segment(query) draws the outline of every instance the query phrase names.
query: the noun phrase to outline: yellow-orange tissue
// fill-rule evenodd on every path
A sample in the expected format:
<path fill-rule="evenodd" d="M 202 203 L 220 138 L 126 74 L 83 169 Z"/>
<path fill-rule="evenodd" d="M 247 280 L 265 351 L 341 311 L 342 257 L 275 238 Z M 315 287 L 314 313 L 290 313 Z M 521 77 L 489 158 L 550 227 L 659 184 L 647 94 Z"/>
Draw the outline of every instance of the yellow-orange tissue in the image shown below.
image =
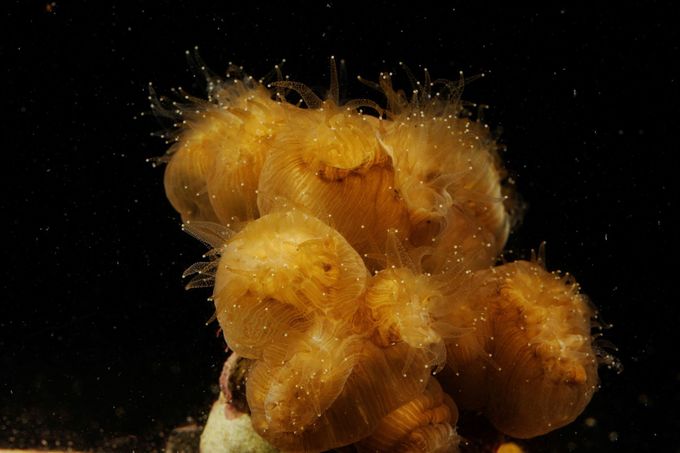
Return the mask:
<path fill-rule="evenodd" d="M 452 389 L 452 395 L 462 406 L 482 410 L 498 429 L 514 437 L 528 438 L 543 434 L 570 423 L 583 411 L 597 387 L 597 358 L 591 343 L 590 325 L 594 312 L 571 278 L 548 272 L 538 262 L 518 261 L 478 272 L 474 277 L 478 289 L 463 309 L 464 313 L 452 312 L 452 316 L 465 322 L 471 330 L 448 345 L 448 363 L 455 373 L 448 383 Z M 478 400 L 470 401 L 474 395 Z"/>
<path fill-rule="evenodd" d="M 268 85 L 249 77 L 212 82 L 209 99 L 181 110 L 182 127 L 166 159 L 165 190 L 188 231 L 213 247 L 206 262 L 194 264 L 185 275 L 195 274 L 190 286 L 212 286 L 217 319 L 230 349 L 250 361 L 246 382 L 246 395 L 254 429 L 271 444 L 284 451 L 318 452 L 350 445 L 361 451 L 459 451 L 458 408 L 482 412 L 501 433 L 520 438 L 535 437 L 567 424 L 582 412 L 597 387 L 597 360 L 590 331 L 593 310 L 572 280 L 549 272 L 538 262 L 519 261 L 496 266 L 514 221 L 514 211 L 497 144 L 487 126 L 469 115 L 459 98 L 462 83 L 432 81 L 426 71 L 424 82 L 416 82 L 410 96 L 393 88 L 390 74 L 381 74 L 375 86 L 388 99 L 384 108 L 367 99 L 340 103 L 333 59 L 330 98 L 321 101 L 306 85 L 282 80 Z M 306 104 L 286 101 L 294 90 Z"/>

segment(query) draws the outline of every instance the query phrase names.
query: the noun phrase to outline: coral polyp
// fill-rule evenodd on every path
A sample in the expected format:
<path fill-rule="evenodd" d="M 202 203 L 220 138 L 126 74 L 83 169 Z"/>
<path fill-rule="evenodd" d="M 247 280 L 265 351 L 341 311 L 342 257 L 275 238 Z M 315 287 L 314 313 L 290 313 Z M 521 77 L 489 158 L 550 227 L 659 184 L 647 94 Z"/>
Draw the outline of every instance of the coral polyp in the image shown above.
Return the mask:
<path fill-rule="evenodd" d="M 182 132 L 168 153 L 170 157 L 165 174 L 165 189 L 169 200 L 181 216 L 183 222 L 196 221 L 208 221 L 226 224 L 236 221 L 252 220 L 258 217 L 256 194 L 261 169 L 271 141 L 281 123 L 285 122 L 284 109 L 290 105 L 273 101 L 269 91 L 251 78 L 233 80 L 227 84 L 220 84 L 211 90 L 211 102 L 204 101 L 181 110 Z"/>
<path fill-rule="evenodd" d="M 259 187 L 258 205 L 262 213 L 268 213 L 279 199 L 284 199 L 303 207 L 318 218 L 323 219 L 336 228 L 361 255 L 382 253 L 388 229 L 395 229 L 405 240 L 410 229 L 408 208 L 395 185 L 395 172 L 392 160 L 380 142 L 382 120 L 335 105 L 328 100 L 318 109 L 303 109 L 303 114 L 290 117 L 289 127 L 280 132 L 262 171 Z"/>
<path fill-rule="evenodd" d="M 473 276 L 475 291 L 459 314 L 454 310 L 451 315 L 470 330 L 448 345 L 448 364 L 455 373 L 447 382 L 454 398 L 462 408 L 481 410 L 500 431 L 519 438 L 528 438 L 543 434 L 572 422 L 585 408 L 597 386 L 597 359 L 591 344 L 590 325 L 594 312 L 571 278 L 548 272 L 537 262 L 517 261 L 478 272 Z"/>
<path fill-rule="evenodd" d="M 209 100 L 175 106 L 182 125 L 166 158 L 165 189 L 186 230 L 211 246 L 207 261 L 194 264 L 185 274 L 194 276 L 188 287 L 212 286 L 216 317 L 228 345 L 242 365 L 237 368 L 247 406 L 229 414 L 249 413 L 253 428 L 266 442 L 283 451 L 317 452 L 348 446 L 356 451 L 457 451 L 464 446 L 456 426 L 470 412 L 481 412 L 498 431 L 510 437 L 531 438 L 569 424 L 584 410 L 598 385 L 596 354 L 590 325 L 595 312 L 572 278 L 546 271 L 541 260 L 502 262 L 502 252 L 516 217 L 498 146 L 488 126 L 475 119 L 460 99 L 463 82 L 433 81 L 425 70 L 424 82 L 414 82 L 411 96 L 393 87 L 391 74 L 381 74 L 377 83 L 367 82 L 387 98 L 384 106 L 366 99 L 340 103 L 333 59 L 330 97 L 324 101 L 303 84 L 280 79 L 269 84 L 244 76 L 211 81 Z M 297 92 L 299 104 L 286 100 Z"/>

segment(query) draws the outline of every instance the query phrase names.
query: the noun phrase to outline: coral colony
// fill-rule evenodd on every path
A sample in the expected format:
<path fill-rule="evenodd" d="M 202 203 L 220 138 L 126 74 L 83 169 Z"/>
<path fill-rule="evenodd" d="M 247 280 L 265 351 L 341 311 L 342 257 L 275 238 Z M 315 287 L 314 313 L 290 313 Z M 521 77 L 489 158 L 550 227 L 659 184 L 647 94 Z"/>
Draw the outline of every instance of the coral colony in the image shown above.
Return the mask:
<path fill-rule="evenodd" d="M 431 80 L 428 71 L 409 93 L 394 89 L 390 73 L 381 73 L 377 83 L 365 81 L 387 99 L 382 105 L 364 98 L 340 103 L 335 63 L 331 60 L 331 90 L 323 100 L 305 85 L 281 77 L 270 83 L 244 76 L 234 67 L 224 79 L 210 78 L 207 101 L 182 95 L 182 102 L 156 103 L 157 113 L 174 116 L 179 126 L 166 157 L 165 191 L 188 232 L 212 246 L 205 261 L 192 265 L 185 274 L 195 276 L 188 287 L 212 286 L 217 319 L 232 354 L 221 383 L 229 420 L 241 416 L 251 433 L 240 442 L 260 442 L 260 451 L 322 451 L 351 445 L 347 451 L 422 452 L 457 451 L 464 444 L 455 429 L 460 415 L 481 413 L 501 434 L 516 438 L 532 438 L 571 423 L 585 408 L 597 387 L 598 356 L 590 333 L 594 310 L 571 277 L 548 272 L 540 259 L 498 263 L 516 214 L 497 145 L 488 127 L 470 115 L 460 97 L 462 82 Z"/>

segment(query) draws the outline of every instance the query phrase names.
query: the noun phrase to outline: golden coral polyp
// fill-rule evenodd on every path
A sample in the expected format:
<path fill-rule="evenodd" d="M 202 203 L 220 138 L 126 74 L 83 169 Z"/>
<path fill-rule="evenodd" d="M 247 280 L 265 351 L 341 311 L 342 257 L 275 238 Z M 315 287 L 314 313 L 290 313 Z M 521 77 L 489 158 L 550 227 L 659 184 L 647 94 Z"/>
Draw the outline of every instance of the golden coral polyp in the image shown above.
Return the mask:
<path fill-rule="evenodd" d="M 281 124 L 285 122 L 285 113 L 292 105 L 272 100 L 270 92 L 259 83 L 250 78 L 234 80 L 213 89 L 212 103 L 205 102 L 192 109 L 188 109 L 182 114 L 183 131 L 169 152 L 169 160 L 165 175 L 165 191 L 173 206 L 181 215 L 183 222 L 208 221 L 229 225 L 241 221 L 253 220 L 259 216 L 257 205 L 257 190 L 260 172 L 272 140 Z"/>
<path fill-rule="evenodd" d="M 465 408 L 482 410 L 498 429 L 514 437 L 528 438 L 543 434 L 570 423 L 581 413 L 590 400 L 597 386 L 597 358 L 591 343 L 590 324 L 594 313 L 574 282 L 567 278 L 548 272 L 539 263 L 519 261 L 477 272 L 474 277 L 477 292 L 470 295 L 470 301 L 452 312 L 452 316 L 469 327 L 469 332 L 448 345 L 448 363 L 455 373 L 447 383 L 451 386 L 452 396 Z"/>
<path fill-rule="evenodd" d="M 169 153 L 165 179 L 166 193 L 188 231 L 213 246 L 208 263 L 197 263 L 186 272 L 199 274 L 189 286 L 213 285 L 216 316 L 229 347 L 249 362 L 245 391 L 255 431 L 282 451 L 316 452 L 354 444 L 359 451 L 458 451 L 458 409 L 481 411 L 500 432 L 523 438 L 538 436 L 571 422 L 585 408 L 597 386 L 597 360 L 589 328 L 594 312 L 573 281 L 547 272 L 539 263 L 520 261 L 496 266 L 515 219 L 497 144 L 487 126 L 471 118 L 458 97 L 463 83 L 431 81 L 426 71 L 424 83 L 416 82 L 411 96 L 392 88 L 391 75 L 382 73 L 376 87 L 388 98 L 385 110 L 366 99 L 340 103 L 333 59 L 330 98 L 323 101 L 302 84 L 279 80 L 271 89 L 249 77 L 212 83 L 209 102 L 200 102 L 183 112 L 183 128 Z M 291 89 L 303 97 L 307 108 L 284 100 Z M 378 116 L 362 113 L 360 106 L 370 106 Z"/>
<path fill-rule="evenodd" d="M 457 254 L 468 257 L 473 268 L 490 266 L 504 246 L 508 236 L 511 219 L 505 204 L 505 191 L 500 183 L 504 174 L 497 152 L 498 146 L 492 138 L 487 126 L 466 117 L 458 98 L 446 98 L 433 92 L 434 85 L 419 85 L 420 91 L 409 103 L 403 93 L 393 91 L 390 76 L 382 74 L 381 85 L 391 108 L 390 121 L 385 122 L 385 133 L 382 142 L 393 161 L 396 169 L 395 184 L 409 207 L 411 228 L 410 243 L 415 246 L 423 245 L 434 246 L 435 250 L 429 260 L 429 269 L 433 272 L 441 271 L 445 258 Z M 449 82 L 441 86 L 443 91 L 456 91 L 456 87 Z"/>
<path fill-rule="evenodd" d="M 373 434 L 364 439 L 357 444 L 358 452 L 374 452 L 378 451 L 393 452 L 436 451 L 444 451 L 456 449 L 459 439 L 454 429 L 458 416 L 457 408 L 453 402 L 442 390 L 437 381 L 432 379 L 422 394 L 396 409 L 383 418 Z"/>
<path fill-rule="evenodd" d="M 368 272 L 361 258 L 340 234 L 313 216 L 296 211 L 269 214 L 254 221 L 223 244 L 215 278 L 214 295 L 216 314 L 230 348 L 245 358 L 261 359 L 269 346 L 278 347 L 286 344 L 310 328 L 317 317 L 345 320 L 357 310 L 357 300 L 366 288 Z"/>
<path fill-rule="evenodd" d="M 331 101 L 325 101 L 319 109 L 306 109 L 304 113 L 290 118 L 289 127 L 282 131 L 266 162 L 260 179 L 258 205 L 262 213 L 268 213 L 284 200 L 304 208 L 338 230 L 362 256 L 373 257 L 383 252 L 388 230 L 392 229 L 403 239 L 407 239 L 410 226 L 407 206 L 395 187 L 393 163 L 379 141 L 381 123 L 379 119 L 336 105 Z M 373 208 L 380 205 L 379 211 Z"/>
<path fill-rule="evenodd" d="M 417 274 L 407 268 L 390 268 L 376 274 L 366 295 L 366 305 L 371 311 L 371 316 L 375 326 L 374 341 L 379 344 L 387 345 L 397 341 L 403 341 L 419 354 L 421 354 L 426 364 L 434 370 L 440 369 L 446 361 L 445 342 L 459 335 L 449 317 L 444 314 L 450 305 L 450 299 L 437 288 L 432 278 L 424 274 Z"/>

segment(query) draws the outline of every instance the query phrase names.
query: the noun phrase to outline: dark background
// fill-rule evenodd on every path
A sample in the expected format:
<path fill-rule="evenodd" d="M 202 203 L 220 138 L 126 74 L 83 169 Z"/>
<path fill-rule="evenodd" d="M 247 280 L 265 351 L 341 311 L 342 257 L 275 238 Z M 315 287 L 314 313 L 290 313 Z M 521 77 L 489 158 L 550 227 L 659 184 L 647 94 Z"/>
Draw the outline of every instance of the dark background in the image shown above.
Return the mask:
<path fill-rule="evenodd" d="M 569 427 L 528 444 L 532 451 L 680 451 L 680 377 L 677 293 L 677 226 L 670 217 L 677 191 L 677 171 L 669 159 L 678 152 L 678 79 L 671 62 L 679 58 L 676 13 L 658 1 L 623 6 L 579 9 L 567 2 L 542 9 L 447 6 L 375 2 L 352 5 L 334 0 L 327 2 L 255 4 L 248 2 L 135 2 L 135 7 L 106 2 L 75 3 L 66 1 L 5 3 L 1 31 L 3 121 L 0 211 L 3 225 L 3 273 L 0 306 L 0 447 L 72 443 L 79 448 L 121 444 L 144 451 L 163 444 L 163 436 L 190 417 L 201 421 L 215 395 L 217 377 L 226 353 L 216 325 L 204 326 L 212 311 L 205 291 L 184 292 L 180 275 L 205 249 L 180 231 L 178 219 L 163 195 L 162 171 L 144 160 L 164 153 L 166 145 L 149 134 L 163 128 L 148 112 L 148 82 L 162 94 L 179 85 L 200 97 L 205 85 L 186 62 L 185 51 L 196 46 L 212 71 L 223 73 L 229 61 L 244 65 L 246 71 L 260 77 L 285 58 L 284 73 L 321 91 L 328 84 L 328 56 L 347 59 L 349 97 L 378 96 L 353 80 L 357 73 L 375 81 L 380 70 L 398 71 L 398 61 L 404 61 L 417 73 L 426 65 L 436 79 L 486 73 L 486 77 L 467 86 L 463 98 L 490 106 L 485 116 L 507 147 L 504 159 L 529 207 L 523 224 L 511 239 L 512 256 L 526 257 L 541 241 L 547 240 L 548 267 L 573 272 L 611 327 L 604 337 L 618 347 L 623 373 L 601 370 L 602 387 L 582 417 Z M 594 417 L 593 428 L 583 421 Z"/>

